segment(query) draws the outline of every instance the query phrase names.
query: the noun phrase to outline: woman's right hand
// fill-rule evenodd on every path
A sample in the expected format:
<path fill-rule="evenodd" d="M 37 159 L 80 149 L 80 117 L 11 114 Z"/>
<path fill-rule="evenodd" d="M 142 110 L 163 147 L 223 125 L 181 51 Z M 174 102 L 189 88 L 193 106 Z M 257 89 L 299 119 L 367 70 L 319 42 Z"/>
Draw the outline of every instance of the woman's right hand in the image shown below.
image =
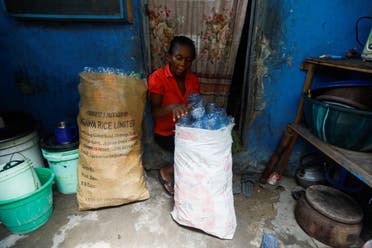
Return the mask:
<path fill-rule="evenodd" d="M 150 95 L 151 103 L 151 108 L 152 116 L 155 118 L 160 118 L 168 115 L 171 114 L 172 116 L 173 121 L 176 122 L 176 120 L 187 114 L 191 108 L 191 106 L 190 105 L 180 104 L 171 104 L 166 106 L 162 106 L 162 104 L 163 96 L 158 94 L 152 94 Z"/>
<path fill-rule="evenodd" d="M 188 113 L 191 108 L 191 106 L 183 104 L 173 104 L 168 106 L 171 107 L 172 111 L 172 117 L 174 122 L 180 118 L 184 116 Z"/>

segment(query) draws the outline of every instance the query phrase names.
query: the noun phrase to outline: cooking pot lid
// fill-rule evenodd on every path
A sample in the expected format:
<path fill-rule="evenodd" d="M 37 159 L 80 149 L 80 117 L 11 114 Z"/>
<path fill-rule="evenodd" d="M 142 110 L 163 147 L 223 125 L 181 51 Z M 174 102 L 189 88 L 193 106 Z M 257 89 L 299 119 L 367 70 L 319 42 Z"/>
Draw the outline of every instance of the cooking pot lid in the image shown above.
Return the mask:
<path fill-rule="evenodd" d="M 305 194 L 306 199 L 309 204 L 316 210 L 322 214 L 336 221 L 347 224 L 353 224 L 360 223 L 363 218 L 363 213 L 361 207 L 348 195 L 342 192 L 337 189 L 327 186 L 321 185 L 312 185 L 306 189 Z"/>

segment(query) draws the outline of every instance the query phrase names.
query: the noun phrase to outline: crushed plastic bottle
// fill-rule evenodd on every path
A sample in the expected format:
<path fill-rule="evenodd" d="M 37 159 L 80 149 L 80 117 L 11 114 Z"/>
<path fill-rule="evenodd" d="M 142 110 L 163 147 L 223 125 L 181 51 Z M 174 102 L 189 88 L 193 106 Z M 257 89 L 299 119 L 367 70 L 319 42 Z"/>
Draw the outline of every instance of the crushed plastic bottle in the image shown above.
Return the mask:
<path fill-rule="evenodd" d="M 193 128 L 203 128 L 203 124 L 202 120 L 197 120 L 195 121 L 191 124 L 192 129 Z"/>
<path fill-rule="evenodd" d="M 198 120 L 202 119 L 205 114 L 205 110 L 204 106 L 199 106 L 201 107 L 192 108 L 190 112 L 191 112 L 191 116 L 196 120 Z"/>
<path fill-rule="evenodd" d="M 278 248 L 278 242 L 275 236 L 274 235 L 265 233 L 262 238 L 262 242 L 260 247 L 263 248 Z"/>
<path fill-rule="evenodd" d="M 217 104 L 213 102 L 209 102 L 208 104 L 207 102 L 205 109 L 206 109 L 206 113 L 209 114 L 213 113 L 218 108 Z"/>
<path fill-rule="evenodd" d="M 194 93 L 196 94 L 190 94 L 187 99 L 188 103 L 191 107 L 189 114 L 179 119 L 176 124 L 179 126 L 182 126 L 196 128 L 200 128 L 210 130 L 216 130 L 234 123 L 234 117 L 228 116 L 224 108 L 219 107 L 216 103 L 212 102 L 207 103 L 205 107 L 204 106 L 202 95 Z"/>
<path fill-rule="evenodd" d="M 101 73 L 110 74 L 114 74 L 118 75 L 123 76 L 135 77 L 141 79 L 141 74 L 138 72 L 131 70 L 133 71 L 125 71 L 124 69 L 111 67 L 106 67 L 100 66 L 98 67 L 84 67 L 83 70 L 85 72 Z"/>
<path fill-rule="evenodd" d="M 219 121 L 219 117 L 214 113 L 211 113 L 204 115 L 202 119 L 203 124 L 203 128 L 205 129 L 212 130 L 216 130 L 220 128 L 221 127 L 221 123 Z"/>
<path fill-rule="evenodd" d="M 203 107 L 203 99 L 201 95 L 196 93 L 192 93 L 194 94 L 189 94 L 187 98 L 187 101 L 189 105 L 191 105 L 192 108 Z"/>
<path fill-rule="evenodd" d="M 192 122 L 193 124 L 193 120 L 189 112 L 188 114 L 178 119 L 177 123 L 176 124 L 180 126 L 188 127 L 191 126 Z"/>

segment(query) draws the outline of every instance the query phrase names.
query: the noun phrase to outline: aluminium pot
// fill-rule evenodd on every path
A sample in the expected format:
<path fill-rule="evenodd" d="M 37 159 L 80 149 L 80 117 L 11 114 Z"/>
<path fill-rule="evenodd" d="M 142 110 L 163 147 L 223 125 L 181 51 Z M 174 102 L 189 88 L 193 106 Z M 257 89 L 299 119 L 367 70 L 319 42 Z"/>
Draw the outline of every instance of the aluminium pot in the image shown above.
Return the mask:
<path fill-rule="evenodd" d="M 298 184 L 305 188 L 312 185 L 320 184 L 324 184 L 326 183 L 325 172 L 325 167 L 327 163 L 327 162 L 324 157 L 319 154 L 314 153 L 310 153 L 301 157 L 299 167 L 296 173 L 296 180 Z"/>
<path fill-rule="evenodd" d="M 308 187 L 297 203 L 295 210 L 295 217 L 297 222 L 306 233 L 310 236 L 327 245 L 334 247 L 349 247 L 357 241 L 362 228 L 363 213 L 361 208 L 351 197 L 336 189 L 328 186 L 320 185 L 313 185 Z"/>

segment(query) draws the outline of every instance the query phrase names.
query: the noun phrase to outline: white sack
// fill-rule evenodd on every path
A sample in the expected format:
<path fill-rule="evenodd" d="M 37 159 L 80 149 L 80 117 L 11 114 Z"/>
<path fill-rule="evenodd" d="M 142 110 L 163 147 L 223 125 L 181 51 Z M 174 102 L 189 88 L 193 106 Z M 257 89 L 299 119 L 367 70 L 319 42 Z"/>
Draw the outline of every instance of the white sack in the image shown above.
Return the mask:
<path fill-rule="evenodd" d="M 194 128 L 176 126 L 174 163 L 175 173 L 175 193 L 174 198 L 175 204 L 171 214 L 174 220 L 182 225 L 196 228 L 223 239 L 232 239 L 236 228 L 236 219 L 234 207 L 232 187 L 232 163 L 231 148 L 232 140 L 231 133 L 233 124 L 218 130 L 210 130 Z"/>

